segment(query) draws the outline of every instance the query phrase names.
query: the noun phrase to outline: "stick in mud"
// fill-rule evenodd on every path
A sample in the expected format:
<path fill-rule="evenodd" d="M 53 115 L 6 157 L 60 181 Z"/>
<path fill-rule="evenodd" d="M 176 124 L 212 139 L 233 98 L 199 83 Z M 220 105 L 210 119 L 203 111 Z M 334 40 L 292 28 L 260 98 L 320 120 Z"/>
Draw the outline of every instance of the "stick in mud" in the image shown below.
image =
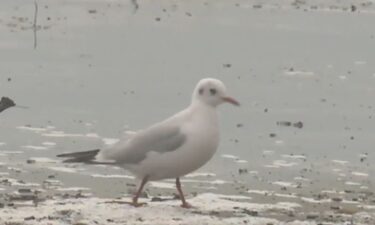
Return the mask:
<path fill-rule="evenodd" d="M 36 49 L 37 45 L 37 22 L 38 8 L 38 4 L 36 0 L 34 2 L 35 9 L 34 14 L 33 32 L 34 34 L 34 49 Z"/>

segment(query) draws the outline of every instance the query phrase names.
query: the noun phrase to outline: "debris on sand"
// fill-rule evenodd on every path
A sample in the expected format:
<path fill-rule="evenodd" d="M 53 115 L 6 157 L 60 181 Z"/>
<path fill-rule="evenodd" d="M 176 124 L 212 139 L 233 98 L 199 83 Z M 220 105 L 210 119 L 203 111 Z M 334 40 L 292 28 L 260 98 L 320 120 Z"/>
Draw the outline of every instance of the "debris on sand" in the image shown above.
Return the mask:
<path fill-rule="evenodd" d="M 134 8 L 134 13 L 138 11 L 137 10 L 139 9 L 139 2 L 138 4 L 137 0 L 131 0 L 131 2 Z"/>
<path fill-rule="evenodd" d="M 16 105 L 13 100 L 7 97 L 2 97 L 0 103 L 0 112 L 1 112 L 7 109 L 8 108 L 12 107 Z"/>
<path fill-rule="evenodd" d="M 278 121 L 276 124 L 279 126 L 283 126 L 288 127 L 292 126 L 296 128 L 300 128 L 299 129 L 303 128 L 303 122 L 299 121 L 297 122 L 293 122 L 295 123 L 288 121 Z"/>

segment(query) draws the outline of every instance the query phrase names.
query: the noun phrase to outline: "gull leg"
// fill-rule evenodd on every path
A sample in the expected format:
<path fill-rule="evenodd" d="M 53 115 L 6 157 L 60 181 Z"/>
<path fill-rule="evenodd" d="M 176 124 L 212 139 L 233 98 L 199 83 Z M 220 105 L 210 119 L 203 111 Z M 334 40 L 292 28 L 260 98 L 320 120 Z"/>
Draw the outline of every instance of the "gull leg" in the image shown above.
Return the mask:
<path fill-rule="evenodd" d="M 136 206 L 134 207 L 139 207 L 144 205 L 147 203 L 138 203 L 138 199 L 140 195 L 141 194 L 144 187 L 148 180 L 148 176 L 146 176 L 143 178 L 138 190 L 133 198 L 133 200 L 131 205 Z"/>
<path fill-rule="evenodd" d="M 182 202 L 181 207 L 186 208 L 190 208 L 193 206 L 191 205 L 186 201 L 183 193 L 181 187 L 180 179 L 178 178 L 176 178 L 176 187 L 179 193 L 180 198 Z"/>

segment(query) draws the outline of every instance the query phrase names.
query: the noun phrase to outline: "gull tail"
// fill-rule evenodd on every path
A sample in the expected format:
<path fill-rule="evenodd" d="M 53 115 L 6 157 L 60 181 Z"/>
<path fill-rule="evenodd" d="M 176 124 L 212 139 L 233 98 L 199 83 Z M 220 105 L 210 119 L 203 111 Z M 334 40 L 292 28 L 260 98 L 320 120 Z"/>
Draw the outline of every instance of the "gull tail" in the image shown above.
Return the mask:
<path fill-rule="evenodd" d="M 103 163 L 95 162 L 95 159 L 100 150 L 101 149 L 96 149 L 94 150 L 86 151 L 69 153 L 65 153 L 57 155 L 57 157 L 68 158 L 63 161 L 65 163 L 77 163 L 96 164 L 101 164 Z"/>

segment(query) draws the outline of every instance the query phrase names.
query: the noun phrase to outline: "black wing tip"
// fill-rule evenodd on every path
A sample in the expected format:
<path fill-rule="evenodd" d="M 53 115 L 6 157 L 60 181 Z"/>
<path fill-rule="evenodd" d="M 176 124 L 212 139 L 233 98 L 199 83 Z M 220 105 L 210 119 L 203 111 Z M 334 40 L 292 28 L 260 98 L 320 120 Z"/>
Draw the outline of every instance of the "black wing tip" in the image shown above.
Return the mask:
<path fill-rule="evenodd" d="M 65 163 L 92 163 L 98 153 L 99 153 L 100 149 L 96 149 L 94 150 L 79 152 L 69 153 L 65 153 L 57 155 L 57 157 L 61 157 L 68 158 L 63 161 Z"/>
<path fill-rule="evenodd" d="M 99 153 L 100 149 L 97 149 L 93 150 L 79 152 L 76 152 L 64 153 L 56 155 L 58 157 L 80 157 L 90 155 L 95 155 Z"/>

